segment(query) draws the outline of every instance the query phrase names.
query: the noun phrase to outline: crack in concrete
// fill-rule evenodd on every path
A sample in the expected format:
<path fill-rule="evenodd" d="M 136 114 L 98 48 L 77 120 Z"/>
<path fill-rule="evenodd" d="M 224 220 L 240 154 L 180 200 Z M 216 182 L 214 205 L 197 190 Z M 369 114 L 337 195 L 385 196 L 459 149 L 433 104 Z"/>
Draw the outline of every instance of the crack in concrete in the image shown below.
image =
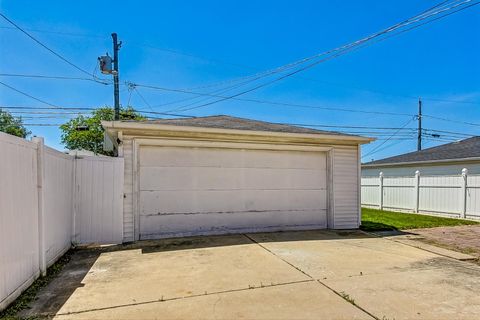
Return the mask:
<path fill-rule="evenodd" d="M 254 286 L 250 285 L 246 288 L 231 289 L 199 294 L 194 294 L 186 296 L 167 298 L 162 297 L 161 299 L 152 300 L 118 305 L 77 311 L 52 314 L 41 314 L 44 316 L 62 316 L 107 310 L 135 306 L 157 303 L 201 297 L 205 296 L 225 294 L 259 289 L 303 283 L 315 282 L 323 286 L 344 300 L 365 313 L 374 319 L 378 320 L 380 319 L 357 304 L 345 298 L 345 296 L 331 288 L 320 280 L 315 278 L 300 268 L 275 253 L 269 249 L 246 234 L 241 234 L 250 241 L 263 249 L 301 273 L 310 279 L 304 280 L 292 281 L 288 282 L 265 284 L 261 283 L 261 286 Z M 215 303 L 214 308 L 215 309 L 217 303 Z"/>
<path fill-rule="evenodd" d="M 269 249 L 258 242 L 257 241 L 246 234 L 242 234 L 248 239 L 262 248 L 277 258 L 281 260 L 289 265 L 295 269 L 311 279 L 311 280 L 308 281 L 314 281 L 325 287 L 344 300 L 373 318 L 373 319 L 377 320 L 381 320 L 380 319 L 362 307 L 355 303 L 347 299 L 346 298 L 346 297 L 327 285 L 318 279 L 316 279 L 312 276 L 309 274 L 285 259 L 279 256 Z"/>
<path fill-rule="evenodd" d="M 302 283 L 306 283 L 315 281 L 315 279 L 309 279 L 307 280 L 303 280 L 287 282 L 279 283 L 272 283 L 268 285 L 254 286 L 249 285 L 248 288 L 243 288 L 224 290 L 207 293 L 199 294 L 195 294 L 186 296 L 167 298 L 163 298 L 159 299 L 133 303 L 119 305 L 99 308 L 95 308 L 84 310 L 53 314 L 41 314 L 44 316 L 57 316 L 77 314 L 106 310 L 126 307 L 150 304 L 161 302 L 165 302 L 200 297 L 214 295 L 230 293 L 246 291 L 257 289 L 261 289 L 273 287 L 283 286 Z"/>

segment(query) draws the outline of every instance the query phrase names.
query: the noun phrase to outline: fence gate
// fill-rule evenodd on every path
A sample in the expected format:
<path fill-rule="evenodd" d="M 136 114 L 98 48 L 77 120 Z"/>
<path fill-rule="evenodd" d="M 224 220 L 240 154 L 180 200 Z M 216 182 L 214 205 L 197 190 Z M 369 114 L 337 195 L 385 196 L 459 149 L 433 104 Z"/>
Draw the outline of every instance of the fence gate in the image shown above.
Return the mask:
<path fill-rule="evenodd" d="M 78 243 L 88 243 L 92 242 L 101 243 L 121 243 L 123 238 L 123 195 L 124 165 L 123 158 L 100 157 L 87 156 L 76 159 L 75 166 L 75 200 L 74 217 L 75 229 L 74 241 Z"/>

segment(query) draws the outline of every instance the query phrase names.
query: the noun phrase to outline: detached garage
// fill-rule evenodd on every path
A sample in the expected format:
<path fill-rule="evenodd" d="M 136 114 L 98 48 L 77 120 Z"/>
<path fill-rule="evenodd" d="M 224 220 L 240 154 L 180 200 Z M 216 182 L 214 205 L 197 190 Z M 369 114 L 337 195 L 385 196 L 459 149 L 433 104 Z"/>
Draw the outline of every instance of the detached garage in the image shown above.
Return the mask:
<path fill-rule="evenodd" d="M 360 170 L 359 146 L 372 140 L 367 138 L 292 126 L 226 116 L 203 117 L 135 122 L 121 121 L 103 122 L 107 137 L 113 142 L 118 151 L 118 157 L 125 157 L 124 211 L 123 215 L 124 241 L 196 235 L 267 231 L 333 228 L 337 229 L 358 228 L 360 220 L 359 174 Z"/>

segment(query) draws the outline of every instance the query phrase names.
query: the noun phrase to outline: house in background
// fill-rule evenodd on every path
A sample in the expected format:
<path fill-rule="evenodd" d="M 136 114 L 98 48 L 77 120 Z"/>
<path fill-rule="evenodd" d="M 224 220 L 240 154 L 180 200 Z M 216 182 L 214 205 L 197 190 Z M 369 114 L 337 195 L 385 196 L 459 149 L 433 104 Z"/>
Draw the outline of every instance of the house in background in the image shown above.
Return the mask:
<path fill-rule="evenodd" d="M 463 168 L 467 169 L 469 174 L 480 174 L 480 136 L 479 136 L 426 149 L 370 162 L 362 164 L 362 177 L 378 177 L 381 171 L 386 176 L 414 176 L 418 169 L 422 175 L 432 176 L 441 175 L 460 175 Z"/>
<path fill-rule="evenodd" d="M 332 228 L 339 229 L 357 228 L 360 223 L 360 145 L 374 140 L 370 138 L 227 116 L 203 117 L 135 122 L 131 121 L 101 122 L 108 137 L 118 150 L 118 156 L 125 160 L 124 174 L 123 229 L 124 241 L 182 236 L 249 232 Z"/>

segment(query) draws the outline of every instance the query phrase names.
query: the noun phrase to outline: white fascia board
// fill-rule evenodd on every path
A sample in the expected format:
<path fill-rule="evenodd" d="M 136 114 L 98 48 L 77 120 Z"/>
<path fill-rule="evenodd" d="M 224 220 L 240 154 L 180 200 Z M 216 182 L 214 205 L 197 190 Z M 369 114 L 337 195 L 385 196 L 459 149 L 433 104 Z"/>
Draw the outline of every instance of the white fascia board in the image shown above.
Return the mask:
<path fill-rule="evenodd" d="M 320 133 L 320 134 L 293 133 L 283 132 L 261 131 L 249 130 L 227 129 L 190 126 L 169 125 L 134 122 L 110 121 L 102 121 L 101 123 L 107 132 L 125 131 L 129 130 L 136 131 L 149 131 L 188 132 L 220 134 L 248 135 L 252 135 L 268 137 L 280 137 L 303 138 L 315 140 L 329 140 L 348 141 L 357 144 L 365 144 L 376 140 L 375 138 L 337 134 Z"/>

